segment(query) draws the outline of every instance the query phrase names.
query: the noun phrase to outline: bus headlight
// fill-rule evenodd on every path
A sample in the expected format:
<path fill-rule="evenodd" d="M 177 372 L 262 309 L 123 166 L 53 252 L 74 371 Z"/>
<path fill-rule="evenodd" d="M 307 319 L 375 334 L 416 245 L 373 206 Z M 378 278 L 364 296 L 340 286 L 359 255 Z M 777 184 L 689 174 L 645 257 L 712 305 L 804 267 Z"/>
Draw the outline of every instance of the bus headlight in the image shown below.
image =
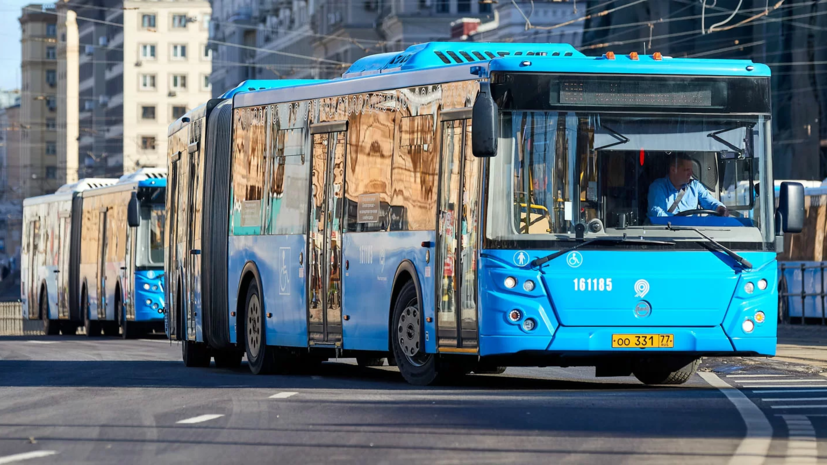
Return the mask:
<path fill-rule="evenodd" d="M 152 303 L 151 299 L 146 299 L 146 301 L 145 302 L 147 306 L 151 305 Z"/>
<path fill-rule="evenodd" d="M 513 322 L 517 322 L 518 321 L 522 318 L 522 314 L 520 310 L 515 309 L 511 311 L 510 311 L 508 315 L 509 320 Z"/>
<path fill-rule="evenodd" d="M 755 325 L 753 321 L 749 319 L 746 319 L 742 324 L 742 328 L 745 333 L 751 333 L 754 329 Z"/>
<path fill-rule="evenodd" d="M 528 292 L 534 291 L 535 287 L 535 283 L 531 280 L 526 280 L 523 285 L 523 289 Z"/>
<path fill-rule="evenodd" d="M 517 284 L 517 280 L 513 277 L 510 277 L 510 276 L 505 279 L 504 284 L 507 288 L 511 289 L 515 287 Z"/>
<path fill-rule="evenodd" d="M 744 291 L 748 294 L 752 294 L 754 291 L 754 284 L 751 282 L 749 282 L 744 285 Z"/>
<path fill-rule="evenodd" d="M 149 283 L 145 283 L 143 286 L 143 287 L 145 290 L 149 290 L 150 289 L 150 285 Z"/>
<path fill-rule="evenodd" d="M 764 290 L 767 288 L 768 284 L 766 279 L 762 279 L 758 281 L 757 285 L 758 289 L 763 291 Z"/>
<path fill-rule="evenodd" d="M 152 305 L 152 309 L 157 310 L 159 307 L 158 303 L 153 303 Z"/>
<path fill-rule="evenodd" d="M 529 318 L 524 321 L 522 326 L 524 330 L 529 331 L 533 331 L 531 330 L 535 329 L 536 325 L 535 321 L 533 319 Z"/>
<path fill-rule="evenodd" d="M 158 286 L 156 285 L 154 285 L 151 287 L 152 291 L 156 291 L 158 290 Z"/>

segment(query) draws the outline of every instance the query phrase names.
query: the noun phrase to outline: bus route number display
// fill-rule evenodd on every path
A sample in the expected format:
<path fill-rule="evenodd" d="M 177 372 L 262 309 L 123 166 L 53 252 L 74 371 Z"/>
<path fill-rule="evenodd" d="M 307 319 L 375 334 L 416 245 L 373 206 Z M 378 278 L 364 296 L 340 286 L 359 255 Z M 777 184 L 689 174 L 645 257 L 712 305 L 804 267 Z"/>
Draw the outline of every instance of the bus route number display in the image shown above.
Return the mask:
<path fill-rule="evenodd" d="M 583 106 L 637 106 L 660 107 L 712 107 L 712 88 L 702 83 L 691 83 L 663 82 L 624 80 L 601 81 L 581 80 L 562 80 L 559 86 L 559 104 L 565 104 Z"/>

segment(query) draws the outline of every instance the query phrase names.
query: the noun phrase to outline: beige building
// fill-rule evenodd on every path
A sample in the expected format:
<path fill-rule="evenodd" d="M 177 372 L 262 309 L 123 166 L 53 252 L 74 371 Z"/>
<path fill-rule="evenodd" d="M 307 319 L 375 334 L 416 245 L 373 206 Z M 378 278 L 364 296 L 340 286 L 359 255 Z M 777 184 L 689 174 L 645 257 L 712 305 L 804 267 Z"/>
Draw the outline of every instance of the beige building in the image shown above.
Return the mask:
<path fill-rule="evenodd" d="M 56 16 L 54 7 L 32 4 L 24 7 L 20 18 L 22 55 L 21 77 L 22 81 L 20 115 L 21 138 L 20 143 L 20 157 L 23 162 L 20 178 L 22 193 L 27 197 L 53 192 L 61 185 L 57 171 L 57 50 Z"/>
<path fill-rule="evenodd" d="M 65 167 L 66 180 L 87 177 L 111 177 L 146 167 L 165 166 L 168 125 L 188 110 L 206 102 L 211 96 L 209 81 L 213 61 L 207 47 L 210 6 L 207 0 L 180 1 L 164 0 L 74 0 L 56 7 L 67 14 L 61 16 L 60 35 L 62 68 L 59 101 L 66 100 L 65 127 L 61 116 L 61 137 L 65 142 L 66 150 L 61 149 L 61 167 Z"/>
<path fill-rule="evenodd" d="M 57 20 L 57 32 L 59 40 L 57 44 L 58 94 L 60 101 L 57 112 L 58 139 L 57 146 L 57 156 L 58 176 L 63 183 L 70 183 L 78 181 L 79 173 L 78 139 L 79 135 L 79 95 L 78 91 L 79 55 L 78 26 L 75 12 L 68 9 L 65 2 L 58 2 L 56 8 L 58 13 Z"/>

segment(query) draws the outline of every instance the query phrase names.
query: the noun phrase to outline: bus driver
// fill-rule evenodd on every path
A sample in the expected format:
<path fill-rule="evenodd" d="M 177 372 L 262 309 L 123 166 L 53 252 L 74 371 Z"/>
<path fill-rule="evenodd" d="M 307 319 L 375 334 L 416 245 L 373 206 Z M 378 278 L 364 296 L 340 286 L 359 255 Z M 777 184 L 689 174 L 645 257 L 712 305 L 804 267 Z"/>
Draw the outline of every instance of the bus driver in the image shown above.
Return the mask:
<path fill-rule="evenodd" d="M 673 216 L 681 212 L 700 208 L 717 211 L 720 216 L 726 216 L 730 213 L 725 205 L 713 197 L 705 187 L 697 180 L 692 178 L 692 160 L 687 154 L 676 154 L 671 157 L 669 170 L 667 176 L 656 180 L 650 185 L 648 196 L 648 217 L 660 217 Z"/>

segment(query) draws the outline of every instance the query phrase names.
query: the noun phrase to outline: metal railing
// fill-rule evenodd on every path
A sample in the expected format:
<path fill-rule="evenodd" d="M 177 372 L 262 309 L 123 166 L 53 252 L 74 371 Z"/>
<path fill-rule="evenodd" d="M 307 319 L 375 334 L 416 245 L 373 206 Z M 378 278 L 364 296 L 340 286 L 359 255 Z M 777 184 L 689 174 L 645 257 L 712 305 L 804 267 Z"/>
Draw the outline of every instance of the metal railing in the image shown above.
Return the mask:
<path fill-rule="evenodd" d="M 779 262 L 779 286 L 778 290 L 779 302 L 779 322 L 787 324 L 819 324 L 827 327 L 827 285 L 825 273 L 827 262 Z"/>
<path fill-rule="evenodd" d="M 22 312 L 22 302 L 0 302 L 0 336 L 19 336 L 40 335 L 44 334 L 42 321 L 23 319 Z"/>

